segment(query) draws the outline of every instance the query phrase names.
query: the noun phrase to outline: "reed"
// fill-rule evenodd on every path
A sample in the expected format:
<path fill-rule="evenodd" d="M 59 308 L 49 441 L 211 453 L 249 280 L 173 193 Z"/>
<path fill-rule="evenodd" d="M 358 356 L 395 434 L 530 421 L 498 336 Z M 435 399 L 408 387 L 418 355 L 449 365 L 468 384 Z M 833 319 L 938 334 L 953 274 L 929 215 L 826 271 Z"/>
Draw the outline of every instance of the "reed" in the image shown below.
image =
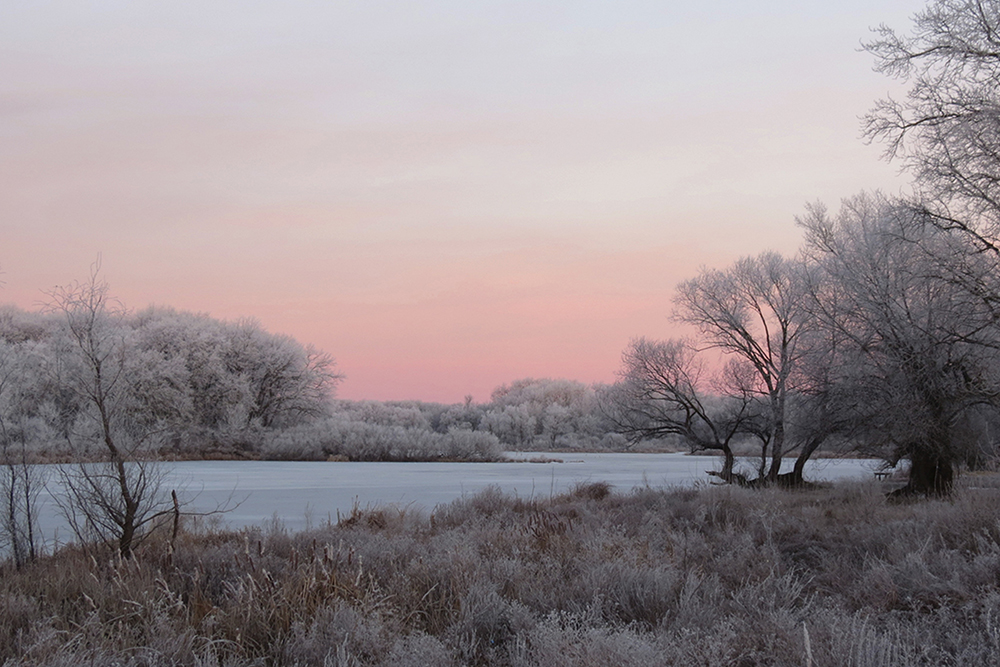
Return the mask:
<path fill-rule="evenodd" d="M 309 531 L 292 535 L 277 524 L 231 532 L 184 524 L 173 544 L 167 531 L 143 544 L 131 560 L 114 556 L 114 550 L 66 548 L 19 569 L 5 565 L 0 580 L 0 662 L 6 666 L 92 664 L 151 665 L 684 665 L 1000 665 L 1000 490 L 980 482 L 963 484 L 952 499 L 901 504 L 888 502 L 874 485 L 852 484 L 797 492 L 716 487 L 616 492 L 599 483 L 546 500 L 517 498 L 494 489 L 438 507 L 431 515 L 394 507 L 366 508 Z"/>

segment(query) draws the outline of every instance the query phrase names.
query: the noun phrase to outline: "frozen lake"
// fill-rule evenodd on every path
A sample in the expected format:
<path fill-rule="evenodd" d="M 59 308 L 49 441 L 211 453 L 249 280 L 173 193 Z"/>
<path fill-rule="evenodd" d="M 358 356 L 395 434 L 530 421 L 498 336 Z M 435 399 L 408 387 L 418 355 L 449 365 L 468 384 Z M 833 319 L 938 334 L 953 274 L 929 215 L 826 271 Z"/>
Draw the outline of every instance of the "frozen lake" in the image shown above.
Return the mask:
<path fill-rule="evenodd" d="M 234 528 L 278 519 L 290 530 L 299 530 L 348 513 L 356 502 L 362 507 L 393 504 L 428 510 L 439 504 L 476 493 L 491 485 L 526 498 L 560 494 L 580 482 L 607 481 L 620 493 L 645 484 L 653 487 L 694 485 L 712 480 L 705 471 L 719 468 L 718 457 L 677 454 L 568 453 L 510 453 L 512 459 L 546 457 L 563 461 L 554 463 L 507 462 L 499 463 L 415 463 L 196 461 L 167 463 L 166 490 L 176 489 L 190 511 L 209 511 L 222 505 L 239 503 L 236 508 L 220 517 L 223 523 Z M 815 481 L 870 477 L 878 461 L 850 459 L 823 459 L 810 462 L 805 478 Z M 42 529 L 48 541 L 68 542 L 71 536 L 49 498 L 43 498 Z M 58 487 L 54 478 L 50 482 L 55 491 Z"/>

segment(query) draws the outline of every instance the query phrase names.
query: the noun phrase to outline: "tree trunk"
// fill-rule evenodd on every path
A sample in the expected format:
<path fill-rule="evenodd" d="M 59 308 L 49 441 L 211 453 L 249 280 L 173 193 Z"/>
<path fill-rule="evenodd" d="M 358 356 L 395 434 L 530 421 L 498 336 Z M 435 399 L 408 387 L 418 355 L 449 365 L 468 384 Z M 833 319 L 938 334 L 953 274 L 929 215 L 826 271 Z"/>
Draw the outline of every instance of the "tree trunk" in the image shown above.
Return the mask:
<path fill-rule="evenodd" d="M 728 484 L 736 484 L 743 487 L 750 487 L 754 486 L 758 480 L 750 481 L 743 475 L 734 472 L 735 462 L 735 456 L 728 444 L 722 446 L 721 450 L 723 454 L 723 467 L 721 471 L 707 471 L 709 475 L 717 477 L 721 479 Z"/>
<path fill-rule="evenodd" d="M 119 489 L 124 511 L 120 527 L 119 548 L 122 558 L 127 559 L 132 557 L 132 544 L 136 534 L 138 518 L 139 500 L 134 497 L 128 476 L 126 465 L 118 454 L 118 450 L 114 448 L 114 463 L 118 480 Z M 111 443 L 110 434 L 106 439 Z"/>
<path fill-rule="evenodd" d="M 778 403 L 774 410 L 774 427 L 771 440 L 771 464 L 768 474 L 768 483 L 777 483 L 780 472 L 782 462 L 785 436 L 784 419 L 784 401 L 782 398 Z"/>
<path fill-rule="evenodd" d="M 735 457 L 730 447 L 727 445 L 722 448 L 723 456 L 723 467 L 720 476 L 725 482 L 730 483 L 733 481 L 733 474 L 735 463 Z"/>
<path fill-rule="evenodd" d="M 739 480 L 742 476 L 734 474 L 735 460 L 735 456 L 728 444 L 724 444 L 719 448 L 722 453 L 723 461 L 722 469 L 719 471 L 708 471 L 708 474 L 719 478 L 728 484 L 735 483 L 743 483 Z"/>
<path fill-rule="evenodd" d="M 784 476 L 785 485 L 798 487 L 805 484 L 804 475 L 804 467 L 806 463 L 822 442 L 821 438 L 814 438 L 805 443 L 797 458 L 792 472 Z"/>
<path fill-rule="evenodd" d="M 136 537 L 138 504 L 130 497 L 125 500 L 125 511 L 121 528 L 121 532 L 119 540 L 119 548 L 120 554 L 123 559 L 130 559 L 133 554 L 132 550 L 133 542 Z"/>
<path fill-rule="evenodd" d="M 928 451 L 924 448 L 914 447 L 909 456 L 911 464 L 908 483 L 903 487 L 891 493 L 893 497 L 916 495 L 943 497 L 949 495 L 953 488 L 954 480 L 954 469 L 952 457 L 946 451 Z"/>

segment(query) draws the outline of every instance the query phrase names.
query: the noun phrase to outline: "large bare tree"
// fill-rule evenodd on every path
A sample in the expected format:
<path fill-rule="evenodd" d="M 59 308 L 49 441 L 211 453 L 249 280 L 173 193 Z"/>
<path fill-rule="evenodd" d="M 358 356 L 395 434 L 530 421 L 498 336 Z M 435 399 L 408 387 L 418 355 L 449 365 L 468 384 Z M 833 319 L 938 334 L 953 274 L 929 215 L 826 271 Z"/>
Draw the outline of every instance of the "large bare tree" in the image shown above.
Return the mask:
<path fill-rule="evenodd" d="M 915 15 L 912 33 L 906 36 L 882 25 L 864 46 L 876 59 L 876 69 L 909 85 L 905 100 L 882 99 L 865 118 L 865 133 L 869 139 L 885 142 L 887 158 L 899 160 L 915 179 L 915 205 L 926 214 L 928 220 L 944 229 L 957 230 L 971 238 L 974 248 L 1000 255 L 1000 0 L 932 0 L 924 10 Z"/>
<path fill-rule="evenodd" d="M 845 202 L 836 217 L 815 206 L 800 222 L 807 232 L 807 251 L 814 264 L 811 305 L 817 321 L 839 345 L 840 353 L 831 357 L 828 376 L 840 398 L 837 407 L 844 422 L 852 424 L 854 438 L 894 463 L 903 458 L 910 460 L 910 481 L 904 492 L 942 494 L 950 490 L 961 447 L 957 435 L 977 407 L 993 403 L 1000 394 L 1000 378 L 997 374 L 998 329 L 993 309 L 964 286 L 971 281 L 994 291 L 998 280 L 989 257 L 971 250 L 969 237 L 942 229 L 909 205 L 877 195 L 861 195 Z"/>
<path fill-rule="evenodd" d="M 772 252 L 766 252 L 758 256 L 742 258 L 726 270 L 703 270 L 700 275 L 679 285 L 675 303 L 675 318 L 698 328 L 705 347 L 718 349 L 750 371 L 743 375 L 750 388 L 767 400 L 767 420 L 761 431 L 764 449 L 762 459 L 770 458 L 770 467 L 761 473 L 771 482 L 777 482 L 785 453 L 789 398 L 796 368 L 801 356 L 800 341 L 810 325 L 810 312 L 803 307 L 803 280 L 801 264 Z"/>

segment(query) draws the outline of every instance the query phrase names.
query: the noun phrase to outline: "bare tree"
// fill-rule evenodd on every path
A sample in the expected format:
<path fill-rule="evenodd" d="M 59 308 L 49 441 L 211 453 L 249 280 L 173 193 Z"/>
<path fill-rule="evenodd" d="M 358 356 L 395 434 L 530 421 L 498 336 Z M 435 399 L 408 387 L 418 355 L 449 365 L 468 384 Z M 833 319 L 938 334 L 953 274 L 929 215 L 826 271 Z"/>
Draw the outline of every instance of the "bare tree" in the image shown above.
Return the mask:
<path fill-rule="evenodd" d="M 994 310 L 964 287 L 966 281 L 980 282 L 994 290 L 997 279 L 988 257 L 971 251 L 969 237 L 942 230 L 910 206 L 875 195 L 863 195 L 847 201 L 834 219 L 818 206 L 799 222 L 807 231 L 807 249 L 815 265 L 811 304 L 818 322 L 839 341 L 843 354 L 836 355 L 837 365 L 831 367 L 841 418 L 853 424 L 855 438 L 893 463 L 904 457 L 910 461 L 910 480 L 905 492 L 941 494 L 950 491 L 959 450 L 956 434 L 975 408 L 994 402 L 1000 393 L 996 370 L 998 335 Z"/>
<path fill-rule="evenodd" d="M 173 509 L 164 492 L 160 468 L 148 459 L 150 446 L 163 430 L 164 419 L 179 417 L 177 406 L 182 405 L 183 384 L 162 375 L 139 391 L 144 376 L 159 374 L 153 358 L 136 356 L 127 341 L 126 309 L 109 295 L 108 284 L 99 277 L 99 262 L 92 269 L 88 280 L 50 291 L 50 308 L 62 316 L 64 336 L 60 359 L 60 381 L 80 397 L 81 410 L 69 435 L 79 457 L 90 459 L 63 474 L 66 495 L 61 505 L 80 539 L 116 540 L 121 555 L 128 558 L 152 521 Z"/>
<path fill-rule="evenodd" d="M 1000 0 L 931 0 L 927 7 L 915 16 L 912 35 L 904 36 L 883 25 L 864 47 L 876 57 L 876 70 L 910 84 L 906 100 L 882 99 L 864 119 L 866 138 L 885 142 L 887 159 L 898 159 L 915 178 L 916 198 L 914 205 L 925 213 L 928 220 L 944 229 L 959 231 L 970 238 L 974 249 L 1000 254 Z"/>
<path fill-rule="evenodd" d="M 676 299 L 675 319 L 697 326 L 706 347 L 718 349 L 751 372 L 741 375 L 748 388 L 767 398 L 768 419 L 762 427 L 763 445 L 762 459 L 771 458 L 766 477 L 772 483 L 777 482 L 786 446 L 786 424 L 793 375 L 800 358 L 799 341 L 810 325 L 811 314 L 803 307 L 803 282 L 801 265 L 771 251 L 755 257 L 742 258 L 727 270 L 705 270 L 697 277 L 679 285 Z"/>
<path fill-rule="evenodd" d="M 703 385 L 713 383 L 706 376 L 704 365 L 691 344 L 683 340 L 654 341 L 640 338 L 632 341 L 621 357 L 623 363 L 619 382 L 605 390 L 601 404 L 606 417 L 619 432 L 634 440 L 678 435 L 695 451 L 719 451 L 723 458 L 722 470 L 712 474 L 727 482 L 747 483 L 746 478 L 734 472 L 735 458 L 732 446 L 734 439 L 751 430 L 751 424 L 759 417 L 752 392 L 733 392 L 723 397 L 706 395 Z M 725 371 L 730 375 L 740 375 L 739 369 L 731 364 Z M 740 384 L 726 381 L 730 387 Z"/>

